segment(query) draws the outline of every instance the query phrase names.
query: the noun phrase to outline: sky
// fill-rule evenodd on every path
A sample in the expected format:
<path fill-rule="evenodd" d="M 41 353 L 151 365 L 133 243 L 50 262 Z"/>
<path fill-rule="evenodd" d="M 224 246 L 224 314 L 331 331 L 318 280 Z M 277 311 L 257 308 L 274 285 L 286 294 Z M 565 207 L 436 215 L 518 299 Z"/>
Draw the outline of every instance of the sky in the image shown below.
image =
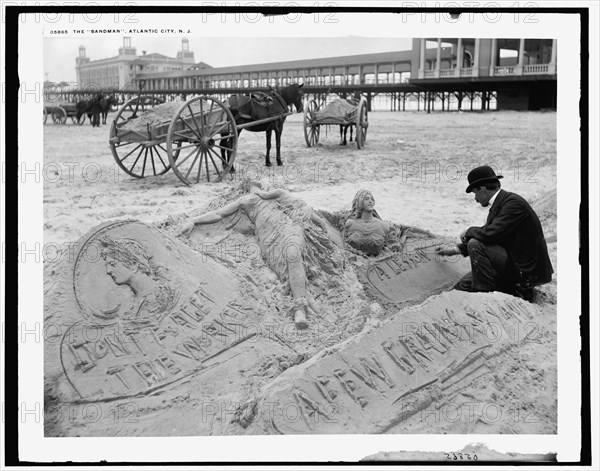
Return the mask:
<path fill-rule="evenodd" d="M 294 38 L 272 37 L 267 38 L 245 37 L 197 37 L 187 36 L 196 62 L 202 61 L 214 67 L 219 67 L 338 56 L 407 50 L 412 47 L 412 38 L 368 38 L 356 36 L 336 37 L 314 37 Z M 122 35 L 97 37 L 44 37 L 44 79 L 57 83 L 62 81 L 74 82 L 76 78 L 75 62 L 80 45 L 86 47 L 86 56 L 93 60 L 116 56 L 123 42 Z M 173 58 L 181 48 L 181 40 L 183 36 L 173 37 L 144 36 L 132 36 L 132 46 L 137 49 L 137 54 L 141 55 L 144 50 L 148 53 L 160 53 Z"/>

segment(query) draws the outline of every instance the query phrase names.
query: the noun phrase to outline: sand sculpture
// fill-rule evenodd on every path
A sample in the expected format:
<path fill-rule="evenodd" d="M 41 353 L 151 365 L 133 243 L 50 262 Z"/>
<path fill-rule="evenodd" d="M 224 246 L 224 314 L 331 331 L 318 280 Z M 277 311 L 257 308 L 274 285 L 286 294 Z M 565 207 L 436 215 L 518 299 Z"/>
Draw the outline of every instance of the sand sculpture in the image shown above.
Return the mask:
<path fill-rule="evenodd" d="M 458 389 L 490 371 L 503 353 L 523 340 L 510 335 L 515 324 L 524 324 L 538 315 L 534 306 L 502 294 L 442 293 L 468 270 L 468 263 L 436 258 L 428 248 L 441 242 L 431 234 L 391 224 L 386 240 L 395 239 L 394 249 L 375 258 L 345 251 L 341 232 L 347 216 L 314 211 L 301 200 L 282 190 L 261 192 L 256 188 L 213 212 L 169 225 L 151 227 L 137 221 L 107 222 L 93 229 L 75 244 L 74 257 L 64 258 L 45 267 L 45 435 L 167 435 L 331 433 L 393 433 L 420 408 L 446 400 Z M 111 405 L 135 403 L 136 421 L 116 421 L 107 413 L 94 422 L 64 415 L 61 405 Z M 242 250 L 251 247 L 260 249 L 251 256 Z M 306 325 L 301 324 L 308 307 L 310 311 Z"/>
<path fill-rule="evenodd" d="M 435 405 L 450 399 L 474 381 L 491 374 L 505 352 L 516 344 L 525 343 L 525 339 L 516 335 L 517 325 L 523 327 L 539 315 L 538 309 L 523 301 L 500 293 L 491 296 L 477 295 L 466 298 L 455 290 L 432 298 L 421 305 L 400 311 L 396 317 L 384 327 L 357 335 L 341 347 L 322 352 L 310 361 L 282 374 L 262 391 L 260 397 L 255 400 L 254 408 L 262 412 L 260 419 L 252 422 L 251 433 L 287 434 L 317 433 L 339 433 L 341 427 L 346 433 L 398 433 L 401 425 L 413 416 L 435 410 Z M 296 404 L 295 416 L 283 407 L 272 409 L 270 414 L 265 414 L 268 404 Z"/>
<path fill-rule="evenodd" d="M 388 224 L 383 221 L 374 208 L 375 206 L 375 200 L 372 194 L 366 190 L 359 190 L 355 196 L 352 203 L 352 212 L 344 227 L 344 240 L 356 249 L 361 251 L 368 255 L 378 255 L 382 250 L 384 246 L 386 237 L 390 230 Z"/>
<path fill-rule="evenodd" d="M 318 309 L 308 295 L 307 288 L 307 278 L 305 264 L 316 265 L 319 270 L 329 274 L 339 273 L 343 262 L 341 251 L 328 237 L 326 221 L 303 202 L 286 191 L 278 189 L 267 192 L 260 191 L 261 186 L 256 182 L 249 182 L 248 189 L 251 193 L 220 209 L 195 218 L 186 224 L 181 233 L 188 237 L 195 225 L 218 223 L 228 216 L 232 216 L 241 211 L 248 217 L 254 226 L 261 252 L 270 267 L 282 281 L 289 283 L 294 303 L 294 321 L 299 328 L 307 328 L 306 311 L 310 303 L 313 313 Z"/>
<path fill-rule="evenodd" d="M 77 252 L 70 268 L 51 282 L 56 296 L 49 296 L 46 305 L 46 323 L 56 335 L 55 341 L 47 343 L 47 355 L 52 367 L 46 371 L 47 376 L 63 376 L 56 393 L 68 400 L 83 401 L 105 401 L 148 394 L 210 367 L 215 356 L 222 362 L 224 353 L 243 344 L 251 337 L 237 327 L 251 321 L 248 317 L 251 309 L 239 294 L 239 287 L 229 271 L 210 259 L 190 256 L 174 241 L 165 238 L 149 227 L 133 220 L 103 224 L 77 245 Z"/>

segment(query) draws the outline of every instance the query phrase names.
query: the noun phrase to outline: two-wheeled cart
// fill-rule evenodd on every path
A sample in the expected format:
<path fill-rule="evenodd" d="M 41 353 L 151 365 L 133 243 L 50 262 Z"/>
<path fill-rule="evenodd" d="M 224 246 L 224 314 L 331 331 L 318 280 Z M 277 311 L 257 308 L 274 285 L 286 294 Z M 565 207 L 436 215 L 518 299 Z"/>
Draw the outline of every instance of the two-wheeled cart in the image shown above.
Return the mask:
<path fill-rule="evenodd" d="M 150 95 L 144 95 L 131 98 L 120 109 L 112 122 L 109 141 L 114 158 L 121 169 L 131 176 L 138 178 L 161 175 L 171 169 L 185 185 L 202 182 L 219 182 L 229 174 L 236 158 L 239 130 L 279 119 L 292 113 L 276 116 L 243 124 L 237 124 L 227 104 L 208 96 L 197 96 L 185 102 L 173 102 L 165 103 L 161 98 Z"/>
<path fill-rule="evenodd" d="M 67 118 L 71 118 L 72 123 L 81 125 L 85 122 L 86 114 L 82 113 L 77 119 L 77 109 L 75 103 L 64 102 L 60 103 L 52 104 L 45 103 L 43 107 L 43 123 L 46 124 L 49 116 L 50 116 L 54 124 L 66 124 Z"/>
<path fill-rule="evenodd" d="M 305 103 L 304 110 L 304 134 L 306 143 L 308 147 L 316 146 L 319 142 L 321 126 L 338 125 L 344 127 L 355 126 L 356 145 L 360 150 L 364 145 L 366 141 L 368 126 L 367 100 L 362 96 L 358 102 L 342 98 L 326 99 L 323 105 L 320 106 L 314 99 Z"/>

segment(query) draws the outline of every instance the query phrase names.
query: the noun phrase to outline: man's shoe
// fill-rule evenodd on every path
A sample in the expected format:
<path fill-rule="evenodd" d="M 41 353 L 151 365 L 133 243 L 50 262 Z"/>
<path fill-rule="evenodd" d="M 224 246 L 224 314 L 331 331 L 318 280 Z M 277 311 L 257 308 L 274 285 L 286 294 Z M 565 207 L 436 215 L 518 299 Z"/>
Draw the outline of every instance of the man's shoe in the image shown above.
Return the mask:
<path fill-rule="evenodd" d="M 517 285 L 515 288 L 515 293 L 514 291 L 515 296 L 519 297 L 531 303 L 533 302 L 534 296 L 534 292 L 533 288 L 529 287 L 524 287 Z"/>

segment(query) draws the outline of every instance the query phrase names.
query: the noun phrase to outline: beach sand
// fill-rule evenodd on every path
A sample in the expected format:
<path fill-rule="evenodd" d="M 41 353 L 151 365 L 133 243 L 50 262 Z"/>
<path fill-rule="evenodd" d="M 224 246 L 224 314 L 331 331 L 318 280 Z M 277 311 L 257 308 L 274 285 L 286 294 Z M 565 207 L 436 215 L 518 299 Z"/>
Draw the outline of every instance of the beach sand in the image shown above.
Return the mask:
<path fill-rule="evenodd" d="M 244 178 L 258 179 L 266 187 L 284 187 L 314 208 L 332 212 L 350 209 L 352 198 L 359 188 L 369 189 L 375 197 L 377 210 L 383 219 L 397 224 L 415 226 L 454 240 L 467 227 L 483 225 L 488 212 L 465 193 L 468 170 L 487 163 L 503 176 L 502 187 L 525 197 L 541 217 L 552 262 L 556 270 L 556 112 L 459 112 L 370 112 L 368 135 L 364 148 L 359 150 L 354 142 L 340 147 L 338 127 L 322 128 L 318 147 L 308 148 L 304 139 L 301 113 L 288 117 L 282 134 L 282 167 L 264 167 L 265 133 L 240 133 L 235 174 L 229 182 L 183 185 L 170 170 L 164 176 L 136 179 L 119 170 L 109 148 L 109 125 L 99 127 L 49 124 L 44 126 L 44 244 L 65 249 L 95 226 L 107 220 L 135 219 L 174 235 L 184 219 L 205 212 Z M 550 284 L 539 287 L 535 304 L 539 308 L 538 333 L 515 349 L 494 370 L 494 382 L 476 381 L 452 400 L 461 404 L 473 400 L 500 403 L 507 412 L 496 421 L 483 414 L 442 420 L 430 414 L 425 420 L 417 416 L 391 429 L 390 433 L 557 433 L 556 314 L 556 272 Z M 131 426 L 106 420 L 88 425 L 82 420 L 74 424 L 58 419 L 47 419 L 46 435 L 189 435 L 209 433 L 185 421 L 194 403 L 182 384 L 171 407 L 159 403 L 139 409 L 140 420 Z M 391 311 L 377 318 L 369 311 L 345 330 L 342 340 L 395 316 Z M 300 351 L 312 356 L 329 345 L 310 344 Z M 262 266 L 259 280 L 273 284 L 277 279 Z M 169 424 L 180 423 L 182 428 L 170 432 L 159 424 L 169 415 Z M 54 274 L 45 268 L 46 279 Z M 54 410 L 50 400 L 46 411 Z"/>

